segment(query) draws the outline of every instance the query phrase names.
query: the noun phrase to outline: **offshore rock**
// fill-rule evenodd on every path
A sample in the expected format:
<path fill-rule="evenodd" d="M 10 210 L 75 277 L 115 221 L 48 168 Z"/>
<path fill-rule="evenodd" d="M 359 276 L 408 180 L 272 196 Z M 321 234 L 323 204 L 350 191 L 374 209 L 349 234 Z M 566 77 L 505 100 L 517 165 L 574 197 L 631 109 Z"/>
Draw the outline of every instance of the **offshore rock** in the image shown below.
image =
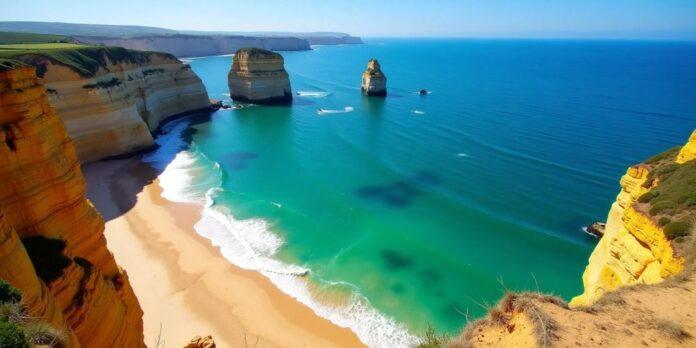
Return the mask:
<path fill-rule="evenodd" d="M 0 72 L 0 276 L 21 291 L 29 314 L 65 331 L 68 347 L 144 347 L 142 312 L 125 272 L 119 268 L 107 247 L 104 235 L 104 220 L 85 196 L 85 182 L 74 147 L 61 121 L 49 103 L 44 86 L 39 84 L 33 67 L 20 67 Z M 60 263 L 46 263 L 29 256 L 35 257 L 45 255 L 47 259 L 59 259 Z M 51 250 L 44 246 L 57 243 L 62 248 Z"/>
<path fill-rule="evenodd" d="M 604 234 L 606 226 L 606 224 L 602 222 L 594 222 L 586 228 L 586 232 L 596 238 L 601 238 Z"/>
<path fill-rule="evenodd" d="M 362 81 L 361 90 L 364 95 L 371 96 L 385 97 L 387 93 L 386 82 L 387 84 L 387 78 L 381 70 L 379 62 L 375 59 L 371 59 L 368 63 L 367 68 L 362 75 Z"/>
<path fill-rule="evenodd" d="M 242 48 L 235 53 L 232 66 L 228 76 L 230 95 L 233 100 L 263 105 L 289 105 L 292 101 L 292 93 L 288 74 L 285 70 L 283 57 L 277 53 L 262 49 L 254 48 Z"/>

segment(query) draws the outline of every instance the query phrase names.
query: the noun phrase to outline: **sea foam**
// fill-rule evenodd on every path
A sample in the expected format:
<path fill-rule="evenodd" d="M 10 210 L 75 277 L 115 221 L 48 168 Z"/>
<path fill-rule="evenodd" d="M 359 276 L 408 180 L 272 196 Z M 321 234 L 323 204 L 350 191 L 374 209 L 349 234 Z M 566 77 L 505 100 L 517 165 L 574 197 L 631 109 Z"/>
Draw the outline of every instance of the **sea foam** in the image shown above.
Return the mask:
<path fill-rule="evenodd" d="M 229 208 L 217 202 L 219 197 L 225 194 L 222 184 L 222 171 L 218 163 L 209 159 L 196 149 L 195 143 L 173 155 L 172 149 L 181 148 L 181 144 L 170 138 L 179 137 L 186 127 L 174 125 L 167 134 L 163 134 L 157 140 L 161 147 L 146 160 L 154 165 L 167 158 L 173 158 L 158 178 L 163 191 L 162 196 L 171 201 L 201 204 L 204 208 L 201 219 L 193 226 L 197 233 L 211 241 L 214 246 L 219 246 L 222 254 L 227 260 L 239 267 L 260 272 L 282 291 L 311 308 L 314 312 L 339 326 L 349 328 L 356 333 L 359 339 L 371 347 L 411 347 L 418 343 L 420 339 L 410 333 L 405 326 L 385 316 L 372 307 L 369 301 L 357 291 L 352 292 L 346 304 L 334 306 L 323 303 L 312 294 L 308 276 L 311 270 L 299 265 L 289 264 L 275 258 L 284 243 L 283 239 L 272 231 L 273 227 L 268 221 L 261 219 L 235 219 Z M 282 209 L 282 205 L 277 204 L 277 208 Z M 188 126 L 187 122 L 180 123 Z"/>

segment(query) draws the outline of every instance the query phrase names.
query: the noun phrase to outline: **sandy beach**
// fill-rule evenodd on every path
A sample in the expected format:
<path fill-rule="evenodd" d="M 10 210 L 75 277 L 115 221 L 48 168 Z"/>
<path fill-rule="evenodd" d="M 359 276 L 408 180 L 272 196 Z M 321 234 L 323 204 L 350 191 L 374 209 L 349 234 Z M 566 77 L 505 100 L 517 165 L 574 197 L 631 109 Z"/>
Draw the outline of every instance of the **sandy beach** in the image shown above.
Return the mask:
<path fill-rule="evenodd" d="M 364 346 L 353 332 L 316 315 L 312 310 L 279 290 L 266 278 L 257 272 L 241 269 L 229 263 L 209 241 L 196 233 L 193 226 L 200 216 L 201 207 L 193 204 L 174 203 L 162 198 L 155 171 L 135 158 L 92 163 L 83 167 L 88 183 L 88 195 L 106 220 L 106 238 L 118 264 L 125 268 L 144 313 L 145 343 L 151 347 L 161 346 L 171 347 L 182 346 L 194 336 L 212 335 L 219 347 L 355 347 Z"/>

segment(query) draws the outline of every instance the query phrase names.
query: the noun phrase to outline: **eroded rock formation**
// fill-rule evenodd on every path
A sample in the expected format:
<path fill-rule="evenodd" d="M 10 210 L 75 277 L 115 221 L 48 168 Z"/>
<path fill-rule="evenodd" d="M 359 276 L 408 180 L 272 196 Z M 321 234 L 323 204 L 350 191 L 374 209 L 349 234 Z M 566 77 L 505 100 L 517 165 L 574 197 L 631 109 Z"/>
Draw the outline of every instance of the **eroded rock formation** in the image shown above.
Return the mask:
<path fill-rule="evenodd" d="M 376 96 L 383 97 L 387 95 L 387 78 L 381 70 L 381 67 L 379 63 L 376 59 L 371 59 L 368 63 L 367 68 L 362 75 L 362 82 L 361 89 L 363 94 L 369 96 Z"/>
<path fill-rule="evenodd" d="M 75 145 L 79 159 L 84 163 L 112 156 L 126 154 L 150 147 L 155 143 L 151 133 L 163 120 L 171 116 L 205 108 L 210 105 L 206 90 L 199 78 L 190 68 L 171 55 L 129 51 L 120 47 L 80 52 L 94 62 L 88 71 L 80 70 L 41 55 L 26 55 L 17 58 L 22 62 L 35 66 L 46 87 L 51 104 L 55 107 Z M 77 54 L 68 50 L 67 54 Z"/>
<path fill-rule="evenodd" d="M 238 101 L 246 102 L 264 105 L 286 105 L 292 103 L 292 95 L 288 73 L 285 71 L 283 58 L 280 54 L 263 49 L 251 48 L 244 48 L 237 51 L 234 56 L 232 67 L 228 75 L 228 82 L 231 98 Z"/>
<path fill-rule="evenodd" d="M 62 123 L 49 103 L 44 86 L 39 84 L 33 67 L 21 67 L 0 72 L 0 277 L 22 291 L 23 299 L 31 316 L 39 317 L 59 329 L 65 329 L 70 347 L 143 347 L 142 312 L 125 272 L 119 268 L 106 246 L 104 235 L 104 222 L 93 206 L 85 197 L 85 183 L 74 147 Z"/>

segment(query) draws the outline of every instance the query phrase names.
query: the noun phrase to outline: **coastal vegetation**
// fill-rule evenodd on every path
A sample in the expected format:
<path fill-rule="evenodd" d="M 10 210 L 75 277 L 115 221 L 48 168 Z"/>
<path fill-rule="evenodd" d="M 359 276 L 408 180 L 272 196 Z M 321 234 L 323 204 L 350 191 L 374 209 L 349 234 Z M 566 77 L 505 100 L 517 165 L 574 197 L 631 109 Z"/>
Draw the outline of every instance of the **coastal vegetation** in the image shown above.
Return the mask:
<path fill-rule="evenodd" d="M 21 303 L 21 295 L 20 291 L 10 285 L 4 280 L 0 278 L 0 347 L 26 348 L 34 346 L 63 347 L 65 344 L 65 338 L 63 332 L 49 325 L 28 316 L 24 307 Z"/>
<path fill-rule="evenodd" d="M 17 32 L 0 32 L 0 45 L 17 44 L 24 44 L 47 43 L 70 43 L 75 41 L 71 37 L 63 35 L 40 34 Z"/>

